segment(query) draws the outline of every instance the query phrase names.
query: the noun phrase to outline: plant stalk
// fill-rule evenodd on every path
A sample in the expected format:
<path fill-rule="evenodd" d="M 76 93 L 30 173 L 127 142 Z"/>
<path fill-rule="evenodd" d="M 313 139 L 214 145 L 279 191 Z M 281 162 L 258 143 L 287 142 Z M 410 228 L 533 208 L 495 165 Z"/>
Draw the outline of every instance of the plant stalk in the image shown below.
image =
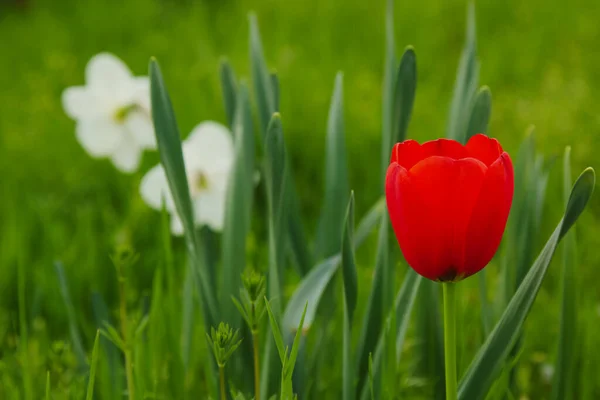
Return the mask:
<path fill-rule="evenodd" d="M 252 335 L 254 355 L 254 378 L 255 396 L 255 400 L 260 400 L 260 373 L 259 356 L 259 352 L 258 331 L 253 330 Z"/>
<path fill-rule="evenodd" d="M 118 273 L 120 306 L 120 313 L 122 336 L 125 347 L 124 352 L 126 375 L 128 394 L 128 398 L 131 400 L 135 400 L 135 392 L 133 374 L 133 368 L 131 350 L 131 343 L 129 342 L 128 327 L 128 319 L 126 301 L 126 285 L 125 278 L 122 274 L 122 272 L 119 267 Z"/>
<path fill-rule="evenodd" d="M 219 365 L 219 370 L 220 386 L 220 390 L 221 400 L 227 400 L 227 398 L 225 386 L 225 374 L 224 365 Z"/>
<path fill-rule="evenodd" d="M 445 373 L 446 395 L 446 400 L 457 400 L 457 384 L 456 361 L 456 284 L 452 282 L 447 282 L 443 284 L 444 310 L 444 338 L 445 360 Z"/>

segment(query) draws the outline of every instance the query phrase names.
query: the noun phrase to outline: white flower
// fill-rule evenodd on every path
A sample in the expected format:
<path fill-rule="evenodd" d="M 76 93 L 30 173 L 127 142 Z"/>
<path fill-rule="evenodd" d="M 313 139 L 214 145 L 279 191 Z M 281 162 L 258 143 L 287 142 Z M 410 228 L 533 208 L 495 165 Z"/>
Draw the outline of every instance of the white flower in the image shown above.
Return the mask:
<path fill-rule="evenodd" d="M 109 157 L 117 168 L 124 172 L 132 172 L 137 169 L 143 149 L 155 149 L 156 143 L 150 113 L 150 90 L 148 77 L 134 77 L 126 65 L 114 55 L 107 53 L 99 53 L 87 63 L 85 74 L 86 85 L 70 87 L 64 90 L 62 96 L 63 107 L 67 115 L 76 121 L 76 136 L 83 148 L 93 157 Z"/>
<path fill-rule="evenodd" d="M 182 145 L 183 155 L 196 225 L 206 225 L 216 231 L 221 231 L 224 223 L 227 183 L 234 159 L 234 148 L 231 134 L 225 126 L 213 121 L 206 121 L 196 126 Z M 166 210 L 171 214 L 171 230 L 173 234 L 179 235 L 183 234 L 183 227 L 174 205 L 163 166 L 159 164 L 151 169 L 143 178 L 140 185 L 140 192 L 143 199 L 148 205 L 158 210 L 162 209 L 162 200 L 164 196 Z"/>

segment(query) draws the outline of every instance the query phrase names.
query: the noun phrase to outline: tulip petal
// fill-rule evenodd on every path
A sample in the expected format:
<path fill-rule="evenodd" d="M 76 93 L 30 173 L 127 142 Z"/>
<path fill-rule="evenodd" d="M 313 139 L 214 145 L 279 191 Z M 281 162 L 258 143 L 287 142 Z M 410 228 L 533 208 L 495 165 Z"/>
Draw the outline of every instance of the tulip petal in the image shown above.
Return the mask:
<path fill-rule="evenodd" d="M 467 151 L 463 145 L 457 141 L 443 138 L 423 143 L 422 148 L 423 156 L 421 157 L 425 158 L 433 156 L 441 156 L 450 158 L 456 160 L 468 157 Z"/>
<path fill-rule="evenodd" d="M 145 203 L 151 207 L 158 210 L 162 209 L 163 197 L 164 199 L 166 210 L 174 214 L 175 208 L 173 199 L 171 195 L 166 175 L 164 169 L 160 163 L 148 171 L 144 176 L 140 184 L 140 194 Z"/>
<path fill-rule="evenodd" d="M 466 145 L 466 149 L 470 157 L 476 158 L 482 162 L 488 167 L 494 163 L 503 152 L 503 150 L 500 144 L 496 139 L 488 137 L 482 134 L 477 134 L 472 136 Z"/>
<path fill-rule="evenodd" d="M 466 276 L 472 275 L 486 266 L 492 259 L 500 243 L 508 217 L 513 198 L 514 184 L 514 175 L 512 162 L 507 153 L 502 153 L 498 159 L 489 167 L 476 205 L 471 216 L 467 232 L 465 244 L 465 262 Z"/>
<path fill-rule="evenodd" d="M 403 142 L 395 144 L 392 151 L 391 162 L 396 162 L 407 170 L 409 170 L 413 166 L 424 158 L 422 149 L 420 144 L 414 140 L 410 139 Z"/>
<path fill-rule="evenodd" d="M 76 135 L 78 140 L 87 152 L 94 157 L 104 157 L 112 154 L 115 150 L 121 141 L 122 137 L 125 133 L 122 127 L 109 119 L 97 118 L 92 119 L 86 119 L 78 121 L 76 127 Z"/>

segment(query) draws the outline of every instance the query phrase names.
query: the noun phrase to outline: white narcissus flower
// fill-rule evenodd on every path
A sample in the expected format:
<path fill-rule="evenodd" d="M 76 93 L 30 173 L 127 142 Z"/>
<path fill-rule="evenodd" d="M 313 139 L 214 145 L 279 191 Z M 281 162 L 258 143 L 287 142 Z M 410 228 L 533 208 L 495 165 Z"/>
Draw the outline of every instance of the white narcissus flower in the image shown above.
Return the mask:
<path fill-rule="evenodd" d="M 86 66 L 85 75 L 86 85 L 70 87 L 64 90 L 62 96 L 63 107 L 67 115 L 76 121 L 76 137 L 84 149 L 94 158 L 109 157 L 119 170 L 129 173 L 137 170 L 143 149 L 156 149 L 154 132 L 150 112 L 150 89 L 148 76 L 134 77 L 126 65 L 114 55 L 107 53 L 100 53 L 93 57 Z"/>
<path fill-rule="evenodd" d="M 194 214 L 196 226 L 206 225 L 216 231 L 221 231 L 224 223 L 227 183 L 234 160 L 234 148 L 231 134 L 225 126 L 213 121 L 206 121 L 195 127 L 182 145 L 183 155 Z M 143 199 L 148 205 L 155 209 L 160 210 L 164 199 L 166 210 L 171 214 L 171 232 L 176 235 L 183 235 L 183 225 L 176 211 L 163 166 L 159 164 L 151 169 L 142 179 L 140 186 L 140 192 Z"/>

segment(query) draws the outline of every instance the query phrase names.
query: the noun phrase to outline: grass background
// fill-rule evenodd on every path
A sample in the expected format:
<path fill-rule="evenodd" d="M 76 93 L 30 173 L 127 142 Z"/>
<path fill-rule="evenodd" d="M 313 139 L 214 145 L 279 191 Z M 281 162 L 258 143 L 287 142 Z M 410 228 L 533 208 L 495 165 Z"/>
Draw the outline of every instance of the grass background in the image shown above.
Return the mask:
<path fill-rule="evenodd" d="M 19 362 L 12 359 L 18 342 L 17 267 L 25 268 L 28 322 L 40 348 L 32 350 L 33 367 L 41 380 L 49 362 L 64 366 L 61 373 L 72 373 L 68 353 L 52 361 L 60 342 L 68 339 L 67 318 L 52 262 L 63 260 L 87 349 L 91 349 L 94 331 L 90 299 L 91 291 L 101 292 L 111 309 L 116 309 L 115 273 L 108 256 L 116 243 L 129 240 L 142 255 L 132 279 L 133 299 L 151 293 L 153 275 L 160 253 L 159 214 L 145 206 L 138 195 L 139 179 L 158 159 L 157 153 L 146 153 L 139 173 L 127 177 L 116 171 L 108 161 L 91 159 L 74 139 L 74 123 L 61 111 L 60 94 L 65 87 L 83 84 L 85 63 L 96 53 L 108 50 L 124 60 L 136 75 L 147 74 L 147 61 L 152 54 L 159 60 L 172 97 L 181 131 L 184 135 L 203 119 L 225 120 L 218 76 L 219 59 L 226 55 L 240 77 L 249 77 L 247 13 L 252 10 L 257 13 L 268 65 L 279 72 L 281 84 L 281 112 L 307 227 L 313 233 L 322 195 L 326 117 L 336 71 L 344 71 L 344 105 L 351 187 L 355 189 L 358 217 L 378 198 L 382 75 L 384 48 L 384 2 L 317 0 L 290 1 L 262 0 L 189 0 L 67 1 L 35 0 L 20 8 L 5 2 L 0 7 L 1 62 L 0 67 L 0 341 L 0 385 L 19 381 Z M 484 1 L 476 2 L 478 51 L 481 67 L 480 83 L 491 86 L 493 101 L 490 134 L 498 138 L 509 152 L 514 155 L 530 123 L 535 125 L 538 150 L 549 157 L 561 155 L 566 144 L 572 146 L 573 170 L 579 172 L 584 166 L 597 166 L 596 150 L 600 148 L 600 114 L 595 94 L 600 87 L 598 5 L 593 1 Z M 395 12 L 397 50 L 411 43 L 416 49 L 418 69 L 417 97 L 408 136 L 422 141 L 443 136 L 455 74 L 464 38 L 466 6 L 463 1 L 422 0 L 417 2 L 398 1 Z M 579 257 L 578 280 L 582 318 L 592 327 L 587 342 L 591 376 L 599 367 L 597 326 L 600 321 L 600 292 L 596 273 L 600 260 L 599 203 L 595 198 L 577 228 Z M 531 384 L 540 364 L 553 359 L 558 332 L 559 268 L 552 268 L 528 321 L 525 345 L 522 391 L 533 398 L 539 398 Z M 541 242 L 545 242 L 562 209 L 560 162 L 556 162 L 551 172 Z M 265 237 L 259 232 L 251 241 L 254 264 L 265 260 Z M 465 305 L 477 308 L 475 293 L 476 282 L 465 284 Z M 370 276 L 373 257 L 364 256 L 360 272 L 366 279 Z M 183 242 L 175 241 L 176 255 L 183 261 Z"/>

